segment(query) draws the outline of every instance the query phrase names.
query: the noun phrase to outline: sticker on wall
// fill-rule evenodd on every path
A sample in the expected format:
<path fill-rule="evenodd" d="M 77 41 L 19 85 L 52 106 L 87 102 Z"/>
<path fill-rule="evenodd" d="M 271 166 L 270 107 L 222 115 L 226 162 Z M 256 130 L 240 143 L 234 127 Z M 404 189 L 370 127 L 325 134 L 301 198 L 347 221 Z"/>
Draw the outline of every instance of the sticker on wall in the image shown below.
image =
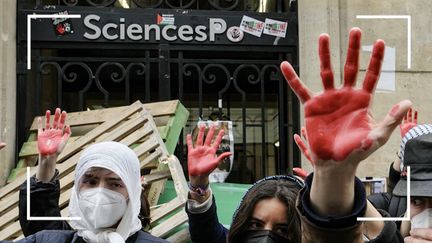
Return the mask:
<path fill-rule="evenodd" d="M 240 26 L 240 29 L 244 32 L 251 34 L 260 38 L 264 27 L 264 22 L 258 20 L 244 15 L 242 18 Z"/>
<path fill-rule="evenodd" d="M 280 21 L 267 18 L 265 20 L 264 34 L 280 37 L 285 38 L 286 34 L 286 31 L 288 23 Z"/>
<path fill-rule="evenodd" d="M 52 18 L 52 21 L 55 33 L 59 36 L 63 36 L 67 34 L 73 34 L 74 32 L 72 25 L 71 19 L 67 18 Z M 68 15 L 68 12 L 66 11 L 62 12 L 60 12 L 56 14 L 63 15 Z"/>
<path fill-rule="evenodd" d="M 174 15 L 172 14 L 157 14 L 157 24 L 160 25 L 174 25 L 175 19 Z"/>
<path fill-rule="evenodd" d="M 235 43 L 239 42 L 243 40 L 244 34 L 240 27 L 235 26 L 231 26 L 227 31 L 227 37 L 230 41 Z"/>

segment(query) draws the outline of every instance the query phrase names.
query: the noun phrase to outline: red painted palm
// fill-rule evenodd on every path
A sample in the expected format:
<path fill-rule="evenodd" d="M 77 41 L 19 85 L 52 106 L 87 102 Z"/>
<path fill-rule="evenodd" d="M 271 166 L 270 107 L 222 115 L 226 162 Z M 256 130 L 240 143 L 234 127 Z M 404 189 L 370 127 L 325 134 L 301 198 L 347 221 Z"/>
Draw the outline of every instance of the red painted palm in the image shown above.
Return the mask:
<path fill-rule="evenodd" d="M 321 64 L 321 75 L 324 91 L 319 94 L 313 94 L 300 80 L 291 65 L 287 62 L 281 63 L 281 69 L 290 86 L 304 106 L 306 134 L 308 146 L 295 134 L 295 140 L 299 147 L 306 156 L 312 159 L 312 162 L 331 160 L 336 161 L 342 161 L 352 154 L 363 159 L 386 142 L 393 131 L 411 105 L 411 101 L 405 100 L 394 106 L 382 122 L 376 124 L 369 112 L 374 91 L 381 69 L 385 46 L 383 40 L 377 40 L 374 46 L 370 62 L 361 88 L 355 87 L 359 64 L 359 59 L 361 32 L 359 28 L 353 28 L 350 33 L 346 64 L 344 68 L 344 79 L 343 86 L 337 90 L 334 86 L 334 79 L 330 59 L 329 36 L 323 33 L 319 39 L 319 52 Z"/>
<path fill-rule="evenodd" d="M 216 152 L 222 140 L 224 134 L 224 130 L 220 130 L 212 146 L 211 143 L 214 136 L 215 131 L 215 127 L 210 128 L 205 140 L 203 144 L 205 128 L 205 126 L 200 127 L 196 142 L 194 147 L 192 143 L 192 138 L 190 134 L 187 135 L 188 153 L 188 166 L 189 176 L 208 176 L 218 165 L 224 158 L 230 156 L 232 152 L 225 152 L 216 157 Z"/>
<path fill-rule="evenodd" d="M 61 111 L 58 107 L 55 112 L 54 120 L 52 127 L 50 124 L 50 118 L 51 114 L 49 110 L 46 111 L 46 121 L 45 128 L 43 128 L 41 118 L 38 119 L 38 145 L 39 153 L 44 156 L 50 155 L 61 152 L 66 144 L 68 139 L 71 134 L 70 127 L 65 125 L 66 115 L 67 115 L 65 111 L 61 112 Z"/>

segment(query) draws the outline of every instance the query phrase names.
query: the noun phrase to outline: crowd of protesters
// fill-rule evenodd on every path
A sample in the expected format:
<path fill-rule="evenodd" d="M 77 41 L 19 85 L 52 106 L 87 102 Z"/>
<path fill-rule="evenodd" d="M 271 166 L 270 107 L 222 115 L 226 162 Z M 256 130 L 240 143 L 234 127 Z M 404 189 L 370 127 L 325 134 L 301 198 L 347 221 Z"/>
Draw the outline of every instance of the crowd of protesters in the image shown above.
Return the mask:
<path fill-rule="evenodd" d="M 403 100 L 389 108 L 389 112 L 382 121 L 375 121 L 370 112 L 375 88 L 379 78 L 384 55 L 385 45 L 383 39 L 375 42 L 363 82 L 357 87 L 361 33 L 361 29 L 353 28 L 350 33 L 342 87 L 336 87 L 331 65 L 330 38 L 326 33 L 319 36 L 319 53 L 323 91 L 319 93 L 312 92 L 299 78 L 290 63 L 282 62 L 280 67 L 285 78 L 304 108 L 302 137 L 296 134 L 293 138 L 304 155 L 313 164 L 313 172 L 301 178 L 293 175 L 275 175 L 263 178 L 252 185 L 240 201 L 228 230 L 219 222 L 216 208 L 218 203 L 209 186 L 209 175 L 223 159 L 232 156 L 230 152 L 215 155 L 224 134 L 223 130 L 200 127 L 195 141 L 187 134 L 188 157 L 189 193 L 185 209 L 189 218 L 189 229 L 192 241 L 205 243 L 282 242 L 306 243 L 313 242 L 392 242 L 421 243 L 432 242 L 432 124 L 418 124 L 416 111 L 412 110 L 410 100 Z M 84 150 L 75 169 L 74 182 L 69 202 L 69 216 L 82 218 L 71 222 L 60 221 L 28 221 L 26 212 L 27 182 L 20 189 L 19 216 L 21 227 L 26 237 L 17 242 L 85 242 L 94 243 L 113 242 L 167 242 L 146 232 L 150 214 L 149 205 L 142 191 L 139 159 L 131 149 L 117 142 L 95 143 Z M 60 216 L 59 202 L 60 190 L 56 160 L 72 133 L 66 121 L 67 113 L 57 108 L 52 124 L 50 111 L 46 111 L 46 123 L 38 122 L 38 142 L 39 156 L 37 173 L 30 179 L 31 216 Z M 391 164 L 389 172 L 389 192 L 366 197 L 364 185 L 356 175 L 359 164 L 387 142 L 392 133 L 399 127 L 401 135 L 401 145 L 395 161 Z M 410 168 L 411 200 L 407 202 L 407 187 L 408 167 Z M 386 217 L 411 217 L 408 221 L 387 221 Z M 371 217 L 384 219 L 372 221 L 359 221 L 358 217 Z"/>

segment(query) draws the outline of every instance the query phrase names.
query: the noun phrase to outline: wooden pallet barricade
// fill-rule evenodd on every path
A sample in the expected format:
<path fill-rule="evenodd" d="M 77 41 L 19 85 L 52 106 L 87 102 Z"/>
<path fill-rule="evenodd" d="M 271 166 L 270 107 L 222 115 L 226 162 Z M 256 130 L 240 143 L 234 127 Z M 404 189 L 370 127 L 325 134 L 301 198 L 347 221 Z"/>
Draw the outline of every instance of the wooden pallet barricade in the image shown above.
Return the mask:
<path fill-rule="evenodd" d="M 81 112 L 68 113 L 67 124 L 71 126 L 72 135 L 63 152 L 59 155 L 57 167 L 59 174 L 61 193 L 59 202 L 62 216 L 68 216 L 67 209 L 71 188 L 73 184 L 75 166 L 84 148 L 95 142 L 110 141 L 118 141 L 132 148 L 140 160 L 143 171 L 150 171 L 145 177 L 147 183 L 152 184 L 148 193 L 150 205 L 155 205 L 164 186 L 164 182 L 171 177 L 174 181 L 177 197 L 170 202 L 151 211 L 153 229 L 152 233 L 158 236 L 168 237 L 170 232 L 178 225 L 187 221 L 182 209 L 167 219 L 167 215 L 184 206 L 186 201 L 187 187 L 186 181 L 179 161 L 172 155 L 180 133 L 187 120 L 188 113 L 180 101 L 171 101 L 143 104 L 138 101 L 128 106 Z M 0 189 L 0 240 L 4 239 L 11 240 L 23 237 L 18 220 L 18 201 L 19 187 L 26 179 L 26 174 L 22 172 L 29 161 L 33 161 L 35 156 L 37 157 L 36 126 L 36 117 L 30 130 L 32 134 L 29 139 L 23 146 L 20 152 L 20 164 L 22 168 L 18 168 L 14 180 Z M 36 173 L 36 167 L 31 167 L 31 174 Z"/>

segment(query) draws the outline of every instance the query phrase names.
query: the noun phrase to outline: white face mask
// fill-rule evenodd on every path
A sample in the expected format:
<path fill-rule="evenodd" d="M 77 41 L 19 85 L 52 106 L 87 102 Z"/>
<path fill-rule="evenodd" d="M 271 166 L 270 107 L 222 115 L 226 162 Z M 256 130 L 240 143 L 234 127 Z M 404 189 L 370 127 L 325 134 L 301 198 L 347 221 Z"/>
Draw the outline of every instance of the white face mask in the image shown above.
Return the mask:
<path fill-rule="evenodd" d="M 418 228 L 432 228 L 432 208 L 427 208 L 420 213 L 416 215 L 411 218 L 411 229 Z"/>
<path fill-rule="evenodd" d="M 84 216 L 86 221 L 95 229 L 107 228 L 112 226 L 118 222 L 123 216 L 125 212 L 127 207 L 127 203 L 125 197 L 121 193 L 100 187 L 97 188 L 85 189 L 79 193 L 78 204 L 80 209 Z"/>

